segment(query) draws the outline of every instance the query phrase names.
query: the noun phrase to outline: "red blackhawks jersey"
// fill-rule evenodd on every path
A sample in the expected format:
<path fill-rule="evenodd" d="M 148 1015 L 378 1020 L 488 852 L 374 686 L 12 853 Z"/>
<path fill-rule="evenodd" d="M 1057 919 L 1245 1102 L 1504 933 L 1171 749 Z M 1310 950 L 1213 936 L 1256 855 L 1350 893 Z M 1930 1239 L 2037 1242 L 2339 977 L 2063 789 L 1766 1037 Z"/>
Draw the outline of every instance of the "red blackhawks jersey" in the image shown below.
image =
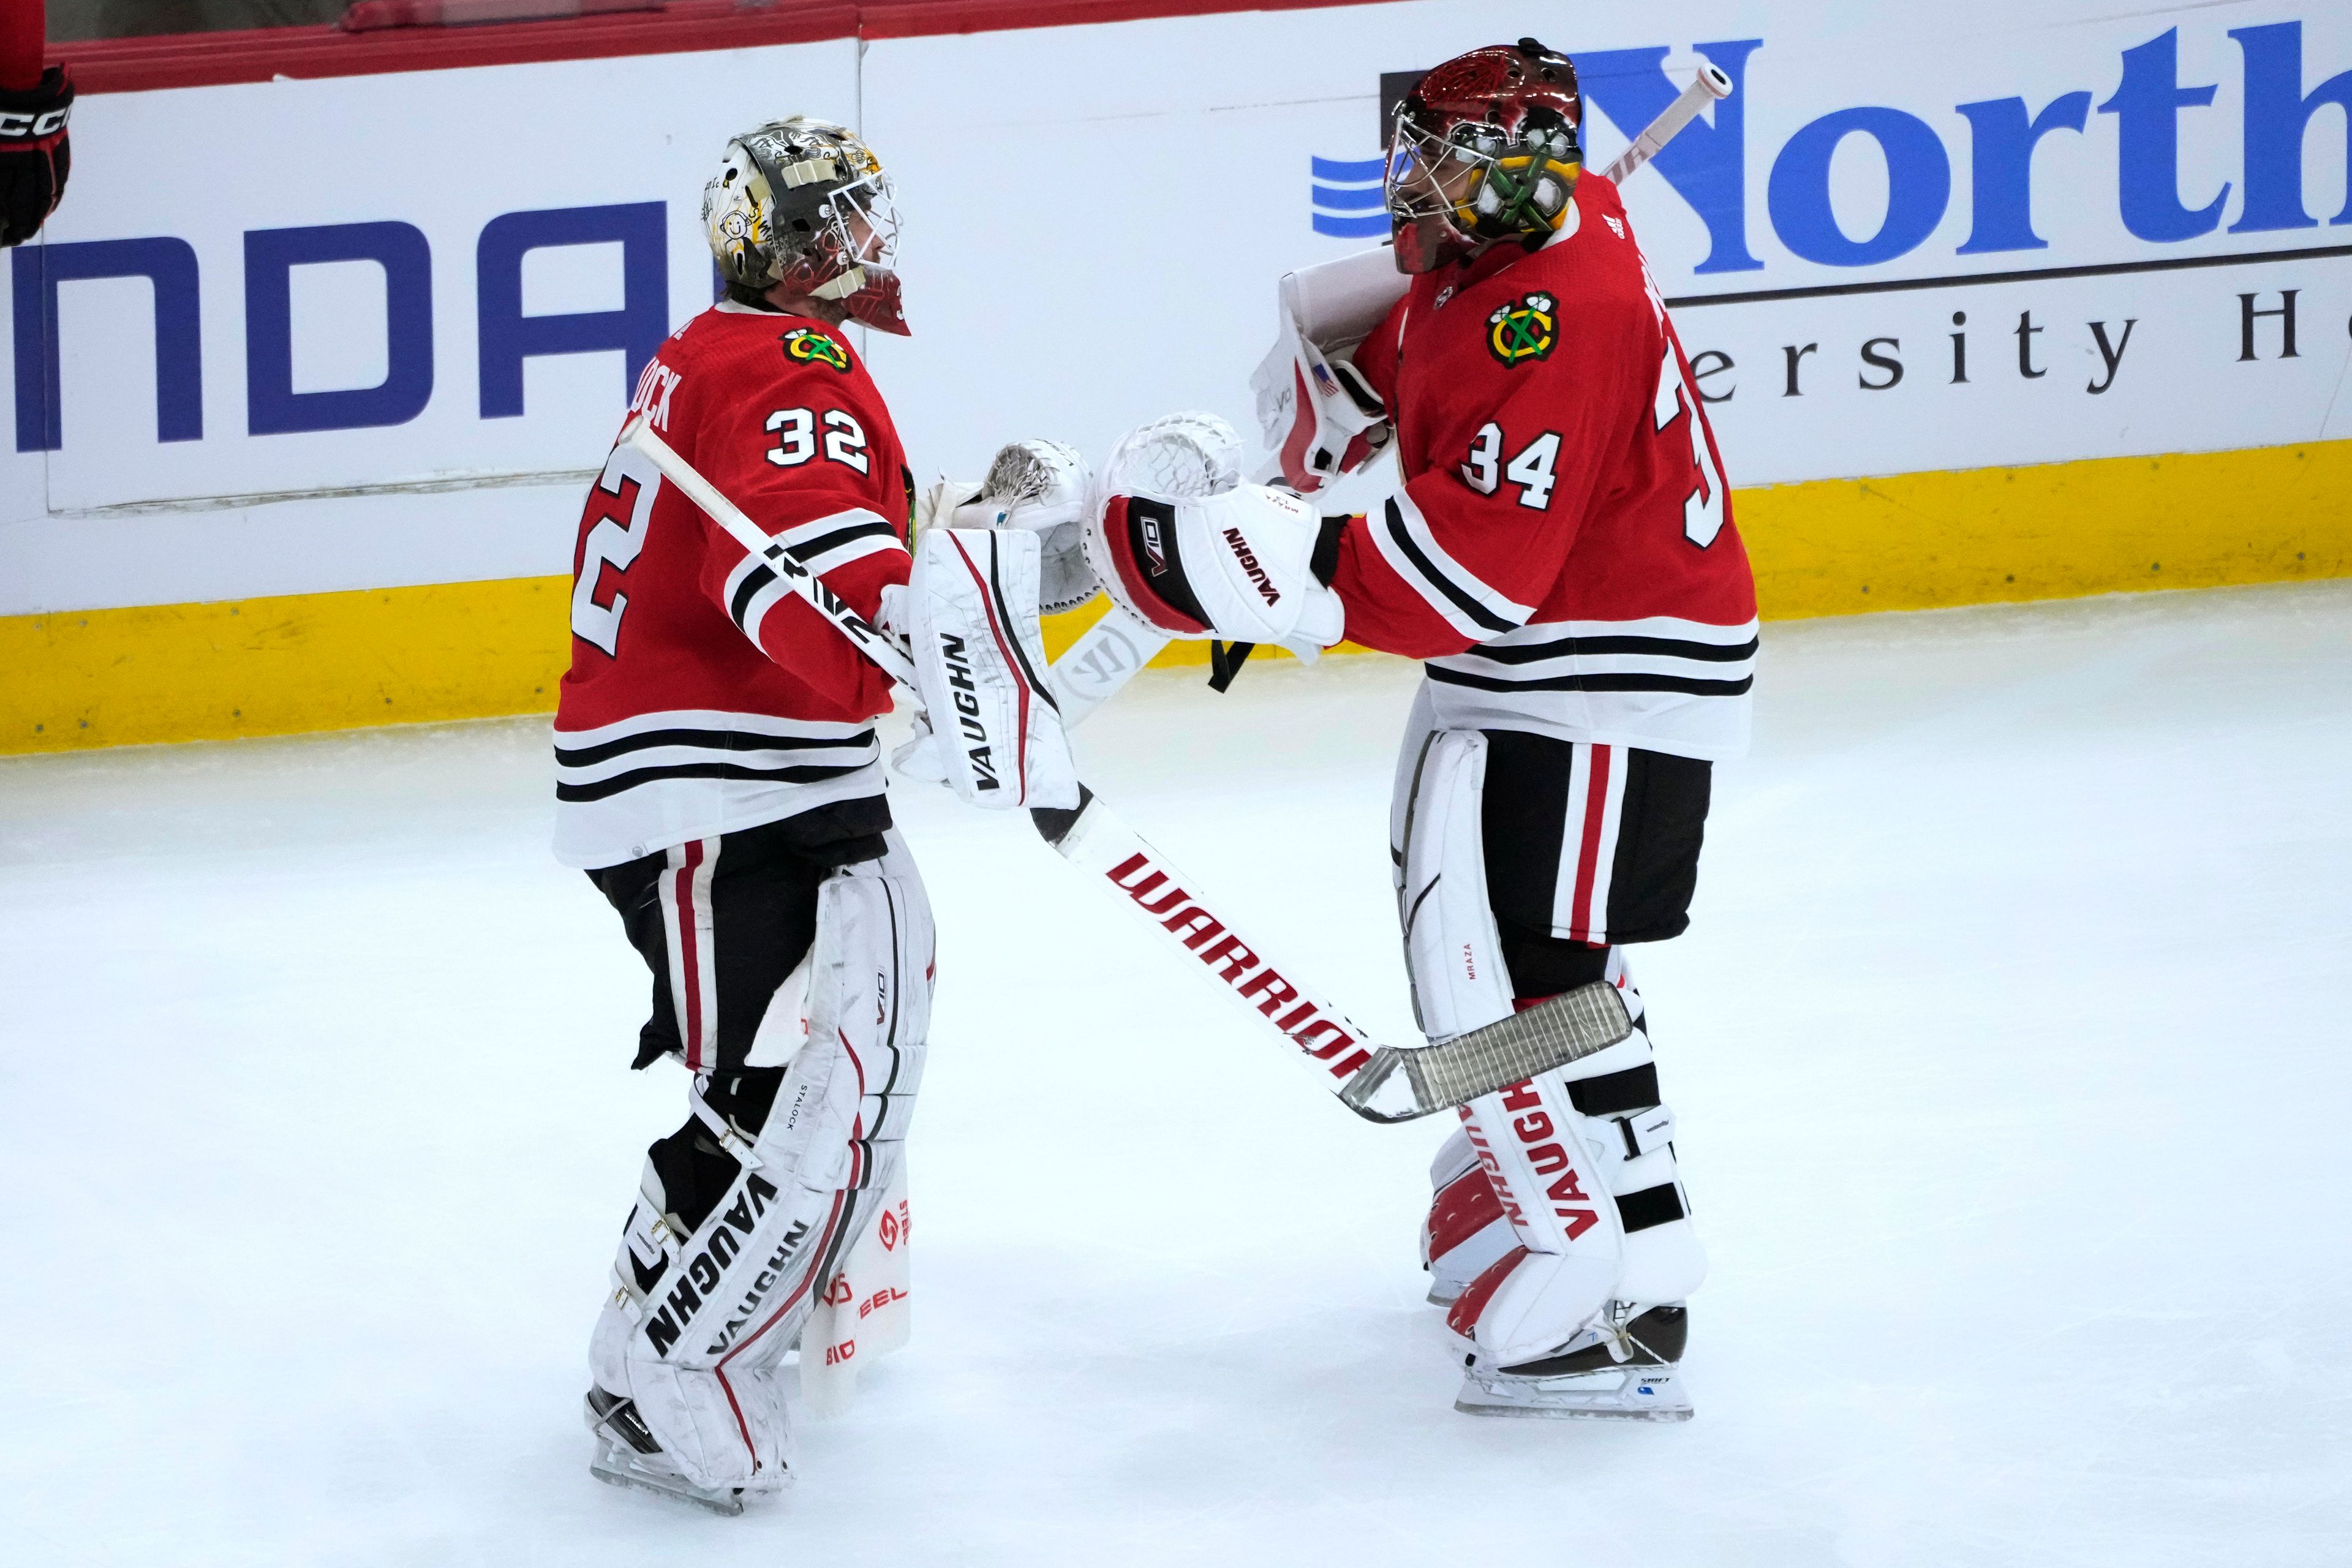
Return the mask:
<path fill-rule="evenodd" d="M 557 858 L 569 866 L 598 868 L 885 789 L 873 720 L 890 708 L 890 683 L 819 616 L 631 448 L 616 447 L 589 494 L 575 544 L 570 671 L 562 678 L 554 735 L 558 778 Z M 884 585 L 907 581 L 910 479 L 886 405 L 844 333 L 817 321 L 722 301 L 680 328 L 645 368 L 631 405 L 687 460 L 864 616 L 874 616 Z"/>
<path fill-rule="evenodd" d="M 1384 507 L 1347 525 L 1334 585 L 1345 602 L 1350 640 L 1427 660 L 1425 693 L 1440 728 L 1517 730 L 1714 760 L 1744 751 L 1758 637 L 1753 584 L 1711 430 L 1675 334 L 1610 181 L 1587 172 L 1561 231 L 1536 253 L 1501 246 L 1473 262 L 1419 276 L 1354 358 L 1391 411 L 1403 484 Z"/>

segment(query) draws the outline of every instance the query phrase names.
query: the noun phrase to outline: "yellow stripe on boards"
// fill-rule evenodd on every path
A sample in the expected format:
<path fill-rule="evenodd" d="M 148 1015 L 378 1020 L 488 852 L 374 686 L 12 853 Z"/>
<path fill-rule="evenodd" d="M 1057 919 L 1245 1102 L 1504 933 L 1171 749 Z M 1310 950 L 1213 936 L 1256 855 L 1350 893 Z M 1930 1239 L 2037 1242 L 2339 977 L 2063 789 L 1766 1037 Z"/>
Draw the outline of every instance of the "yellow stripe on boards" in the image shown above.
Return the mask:
<path fill-rule="evenodd" d="M 1759 604 L 1769 620 L 2067 597 L 2121 591 L 2227 585 L 2352 575 L 2352 440 L 2307 445 L 1833 480 L 1733 490 L 1734 515 L 1756 569 Z"/>
<path fill-rule="evenodd" d="M 1735 515 L 1756 567 L 1762 613 L 1772 619 L 2074 596 L 2135 589 L 2210 586 L 2352 574 L 2352 440 L 2299 446 L 1791 484 L 1735 490 Z M 0 618 L 0 752 L 29 752 L 551 711 L 568 656 L 568 578 L 546 577 Z M 1057 657 L 1106 607 L 1102 599 L 1045 624 L 1048 655 Z M 1154 665 L 1205 665 L 1206 643 L 1175 642 Z"/>
<path fill-rule="evenodd" d="M 297 732 L 550 711 L 568 656 L 569 578 L 546 577 L 0 618 L 0 752 L 27 752 Z"/>

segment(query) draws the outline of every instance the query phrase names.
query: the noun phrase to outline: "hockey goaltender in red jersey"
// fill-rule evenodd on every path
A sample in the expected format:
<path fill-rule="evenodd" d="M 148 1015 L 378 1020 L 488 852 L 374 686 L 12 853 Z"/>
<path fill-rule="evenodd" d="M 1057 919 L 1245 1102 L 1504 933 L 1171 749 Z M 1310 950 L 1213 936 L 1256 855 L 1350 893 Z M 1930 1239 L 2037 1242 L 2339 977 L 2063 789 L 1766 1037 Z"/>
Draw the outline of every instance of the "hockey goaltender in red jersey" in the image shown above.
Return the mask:
<path fill-rule="evenodd" d="M 1435 1163 L 1423 1253 L 1467 1372 L 1456 1408 L 1476 1414 L 1682 1419 L 1691 1409 L 1680 1378 L 1687 1297 L 1704 1276 L 1643 1010 L 1623 951 L 1685 930 L 1715 763 L 1744 751 L 1758 634 L 1753 587 L 1716 446 L 1681 348 L 1612 184 L 1582 169 L 1582 106 L 1570 60 L 1526 38 L 1470 52 L 1433 69 L 1398 108 L 1386 185 L 1393 246 L 1286 279 L 1282 337 L 1257 377 L 1261 416 L 1291 490 L 1310 494 L 1392 444 L 1402 483 L 1363 515 L 1320 519 L 1297 496 L 1250 486 L 1205 500 L 1114 495 L 1087 532 L 1087 556 L 1118 601 L 1171 634 L 1302 646 L 1349 640 L 1426 661 L 1399 763 L 1391 841 L 1416 1011 L 1433 1042 L 1491 1024 L 1534 1002 L 1601 981 L 1618 985 L 1638 1026 L 1621 1043 L 1471 1103 Z"/>
<path fill-rule="evenodd" d="M 892 706 L 891 677 L 909 684 L 919 711 L 898 765 L 982 809 L 1076 811 L 1081 795 L 1053 694 L 1044 687 L 1037 540 L 1024 529 L 933 527 L 910 552 L 911 482 L 888 412 L 842 323 L 902 333 L 890 184 L 872 149 L 843 126 L 796 116 L 736 136 L 704 189 L 703 219 L 727 297 L 670 336 L 647 365 L 580 522 L 572 605 L 572 655 L 555 721 L 559 858 L 588 872 L 651 972 L 653 995 L 635 1065 L 673 1058 L 691 1073 L 685 1123 L 649 1148 L 591 1343 L 586 1411 L 596 1477 L 733 1514 L 793 1475 L 788 1376 L 818 1415 L 841 1407 L 859 1369 L 907 1338 L 909 1233 L 903 1150 L 925 1059 L 935 963 L 930 914 L 920 880 L 889 816 L 874 721 Z"/>
<path fill-rule="evenodd" d="M 891 821 L 874 720 L 891 707 L 889 682 L 764 563 L 714 524 L 635 446 L 617 445 L 592 490 L 578 534 L 572 651 L 555 725 L 558 858 L 588 872 L 653 974 L 636 1066 L 672 1057 L 692 1073 L 686 1121 L 649 1148 L 591 1347 L 586 1419 L 596 1439 L 594 1474 L 730 1512 L 790 1475 L 784 1358 L 797 1340 L 821 1376 L 837 1298 L 884 1305 L 856 1328 L 868 1359 L 904 1330 L 906 1224 L 901 1152 L 924 1055 L 932 967 L 931 923 L 921 884 Z M 871 150 L 841 126 L 793 118 L 738 136 L 705 190 L 704 216 L 728 296 L 670 337 L 643 372 L 631 409 L 869 621 L 909 578 L 908 472 L 887 410 L 840 324 L 846 318 L 900 331 L 888 183 Z"/>

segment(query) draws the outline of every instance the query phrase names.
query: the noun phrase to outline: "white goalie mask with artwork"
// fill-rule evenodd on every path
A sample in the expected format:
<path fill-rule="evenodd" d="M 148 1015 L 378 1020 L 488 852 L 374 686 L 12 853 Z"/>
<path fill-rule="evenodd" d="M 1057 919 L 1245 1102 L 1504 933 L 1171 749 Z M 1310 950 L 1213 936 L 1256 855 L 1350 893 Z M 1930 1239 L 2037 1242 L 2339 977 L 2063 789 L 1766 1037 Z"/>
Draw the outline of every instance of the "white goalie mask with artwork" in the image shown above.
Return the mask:
<path fill-rule="evenodd" d="M 714 260 L 730 286 L 757 295 L 780 283 L 792 293 L 840 303 L 850 318 L 886 331 L 907 335 L 894 261 L 898 226 L 889 178 L 871 149 L 852 131 L 826 121 L 797 116 L 762 125 L 731 139 L 704 191 L 703 217 Z"/>

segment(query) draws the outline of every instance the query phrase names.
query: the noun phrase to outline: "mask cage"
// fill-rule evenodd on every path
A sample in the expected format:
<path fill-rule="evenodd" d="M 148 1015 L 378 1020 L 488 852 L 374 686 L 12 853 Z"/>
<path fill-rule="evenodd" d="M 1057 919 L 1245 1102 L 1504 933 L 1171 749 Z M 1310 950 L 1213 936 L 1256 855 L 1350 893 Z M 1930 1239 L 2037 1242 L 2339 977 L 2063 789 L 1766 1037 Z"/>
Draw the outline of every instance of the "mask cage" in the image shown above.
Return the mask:
<path fill-rule="evenodd" d="M 1581 151 L 1574 127 L 1557 115 L 1532 110 L 1516 139 L 1496 125 L 1461 121 L 1441 134 L 1420 124 L 1401 104 L 1393 130 L 1383 186 L 1384 202 L 1392 218 L 1403 223 L 1434 218 L 1446 220 L 1468 237 L 1492 238 L 1558 228 L 1582 168 Z"/>

